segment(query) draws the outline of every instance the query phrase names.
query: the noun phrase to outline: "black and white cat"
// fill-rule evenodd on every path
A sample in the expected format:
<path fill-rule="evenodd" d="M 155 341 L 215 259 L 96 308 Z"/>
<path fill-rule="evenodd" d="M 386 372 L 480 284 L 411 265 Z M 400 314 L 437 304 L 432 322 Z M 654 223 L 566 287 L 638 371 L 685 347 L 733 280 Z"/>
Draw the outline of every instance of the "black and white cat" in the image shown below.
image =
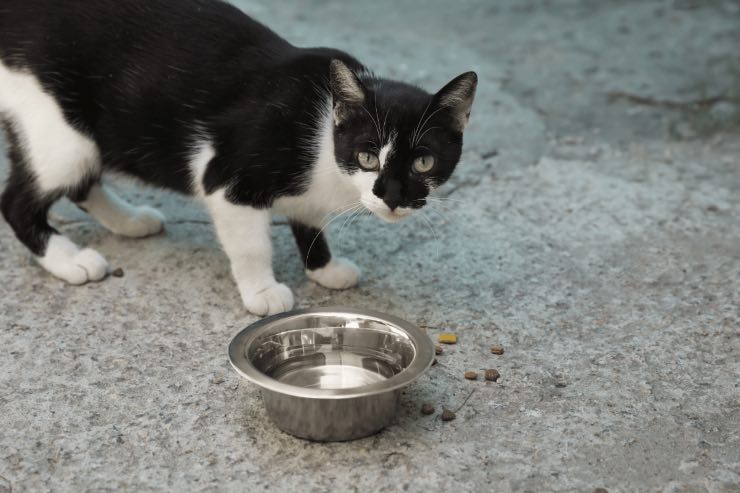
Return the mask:
<path fill-rule="evenodd" d="M 426 204 L 426 196 L 450 177 L 461 155 L 463 130 L 468 120 L 477 84 L 475 72 L 462 73 L 434 95 L 404 83 L 376 77 L 350 55 L 333 49 L 295 47 L 236 8 L 219 0 L 4 0 L 0 6 L 0 113 L 9 140 L 10 174 L 1 204 L 3 215 L 16 234 L 48 272 L 74 285 L 104 279 L 109 269 L 104 257 L 92 249 L 79 247 L 48 224 L 47 213 L 53 202 L 66 195 L 115 234 L 140 238 L 162 231 L 164 216 L 150 207 L 128 205 L 100 181 L 105 172 L 121 172 L 153 185 L 198 197 L 209 210 L 247 310 L 259 315 L 272 314 L 293 308 L 292 290 L 275 280 L 271 263 L 270 221 L 273 214 L 288 216 L 309 278 L 328 288 L 343 289 L 358 283 L 359 269 L 346 259 L 333 259 L 321 229 L 332 214 L 363 207 L 388 222 L 396 222 Z"/>

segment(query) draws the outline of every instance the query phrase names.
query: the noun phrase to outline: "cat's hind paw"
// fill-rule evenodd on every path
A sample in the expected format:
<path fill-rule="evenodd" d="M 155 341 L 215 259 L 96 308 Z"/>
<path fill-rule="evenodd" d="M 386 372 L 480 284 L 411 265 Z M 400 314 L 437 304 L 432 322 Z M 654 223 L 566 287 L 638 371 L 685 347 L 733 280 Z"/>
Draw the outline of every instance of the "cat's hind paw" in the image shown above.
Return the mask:
<path fill-rule="evenodd" d="M 110 225 L 109 229 L 116 234 L 127 237 L 134 238 L 142 238 L 160 233 L 164 228 L 165 216 L 158 210 L 148 206 L 140 206 L 136 207 L 131 207 L 129 211 L 130 216 L 119 222 Z"/>
<path fill-rule="evenodd" d="M 360 279 L 361 271 L 355 264 L 348 260 L 343 258 L 337 258 L 331 260 L 328 264 L 321 268 L 313 270 L 306 270 L 307 276 L 313 281 L 326 288 L 340 290 L 349 288 L 357 285 Z"/>
<path fill-rule="evenodd" d="M 294 302 L 292 291 L 284 284 L 277 283 L 266 288 L 256 291 L 246 290 L 242 289 L 241 294 L 245 307 L 253 314 L 261 316 L 266 316 L 284 312 L 292 309 Z"/>

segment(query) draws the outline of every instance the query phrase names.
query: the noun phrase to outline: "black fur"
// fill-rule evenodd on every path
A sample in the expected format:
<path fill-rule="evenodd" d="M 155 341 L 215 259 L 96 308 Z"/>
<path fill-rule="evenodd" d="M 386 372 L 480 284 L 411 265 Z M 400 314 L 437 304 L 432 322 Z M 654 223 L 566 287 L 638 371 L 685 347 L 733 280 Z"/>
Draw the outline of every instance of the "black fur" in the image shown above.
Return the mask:
<path fill-rule="evenodd" d="M 319 229 L 307 226 L 297 223 L 291 223 L 291 228 L 306 269 L 313 270 L 323 267 L 328 264 L 331 259 L 331 255 L 329 247 L 323 234 Z"/>
<path fill-rule="evenodd" d="M 432 95 L 414 86 L 373 77 L 353 56 L 328 48 L 297 48 L 226 2 L 214 0 L 4 0 L 0 6 L 0 57 L 6 65 L 31 71 L 61 106 L 68 122 L 95 141 L 102 157 L 102 169 L 125 172 L 153 185 L 187 193 L 193 192 L 188 164 L 196 139 L 205 134 L 212 140 L 217 155 L 207 167 L 203 184 L 207 194 L 226 186 L 229 201 L 265 209 L 278 197 L 303 193 L 316 151 L 311 146 L 326 103 L 342 104 L 343 122 L 335 127 L 336 159 L 348 173 L 362 172 L 357 163 L 357 151 L 378 152 L 383 131 L 393 129 L 398 135 L 398 149 L 377 181 L 374 193 L 393 206 L 422 207 L 430 184 L 439 185 L 450 176 L 460 156 L 462 141 L 461 112 L 470 110 L 441 103 L 443 94 Z M 21 240 L 36 254 L 41 254 L 52 229 L 46 223 L 45 214 L 55 197 L 36 198 L 24 173 L 23 157 L 11 147 L 12 172 L 2 203 L 3 212 Z M 344 101 L 335 80 L 330 80 L 332 60 L 338 60 L 351 69 L 363 92 L 363 102 Z M 433 154 L 438 165 L 424 178 L 410 170 L 415 156 Z M 79 201 L 98 176 L 86 177 L 76 189 L 59 191 Z M 413 146 L 410 139 L 421 118 L 431 115 L 424 137 Z M 309 259 L 310 268 L 331 257 L 322 237 L 316 256 Z M 22 203 L 30 204 L 31 215 L 20 219 L 17 212 Z M 298 227 L 297 239 L 301 246 L 309 230 Z M 455 85 L 447 92 L 461 90 Z"/>
<path fill-rule="evenodd" d="M 49 225 L 47 221 L 48 211 L 56 197 L 38 197 L 33 188 L 33 178 L 28 172 L 25 154 L 22 149 L 18 135 L 10 122 L 3 121 L 3 126 L 8 144 L 8 158 L 13 163 L 5 192 L 0 200 L 0 209 L 5 219 L 14 230 L 19 239 L 35 255 L 41 256 L 45 253 L 48 238 L 57 231 Z"/>

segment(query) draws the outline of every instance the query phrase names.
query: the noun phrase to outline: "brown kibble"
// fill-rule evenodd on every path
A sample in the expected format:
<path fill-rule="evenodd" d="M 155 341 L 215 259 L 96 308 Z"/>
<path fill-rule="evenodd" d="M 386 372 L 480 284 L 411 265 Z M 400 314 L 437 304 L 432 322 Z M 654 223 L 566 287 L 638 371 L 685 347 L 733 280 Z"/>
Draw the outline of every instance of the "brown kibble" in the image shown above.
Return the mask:
<path fill-rule="evenodd" d="M 493 354 L 500 355 L 504 354 L 504 349 L 502 346 L 498 345 L 493 345 L 495 346 L 491 346 L 490 351 Z"/>
<path fill-rule="evenodd" d="M 438 342 L 444 344 L 456 344 L 457 340 L 457 336 L 455 334 L 449 333 L 443 333 L 438 336 Z"/>
<path fill-rule="evenodd" d="M 437 344 L 436 346 L 435 344 L 435 353 L 436 355 L 440 355 L 443 353 L 443 349 L 441 345 Z"/>
<path fill-rule="evenodd" d="M 443 421 L 451 421 L 455 419 L 456 415 L 454 412 L 448 409 L 444 409 L 441 415 L 442 422 Z"/>
<path fill-rule="evenodd" d="M 608 493 L 608 491 L 606 488 L 598 487 L 600 488 L 595 488 L 593 491 L 593 493 Z"/>
<path fill-rule="evenodd" d="M 111 275 L 115 277 L 116 277 L 120 278 L 124 276 L 124 272 L 122 268 L 119 267 L 112 271 Z"/>
<path fill-rule="evenodd" d="M 435 409 L 433 405 L 431 404 L 426 403 L 421 406 L 421 414 L 426 415 L 430 415 L 434 413 Z"/>
<path fill-rule="evenodd" d="M 496 382 L 500 377 L 500 373 L 495 369 L 487 369 L 484 374 L 485 380 L 490 381 Z"/>
<path fill-rule="evenodd" d="M 715 205 L 710 205 L 706 207 L 706 209 L 708 212 L 712 212 L 714 213 L 719 212 L 719 208 Z"/>
<path fill-rule="evenodd" d="M 477 380 L 478 376 L 478 373 L 474 371 L 467 371 L 464 373 L 464 377 L 469 380 Z"/>

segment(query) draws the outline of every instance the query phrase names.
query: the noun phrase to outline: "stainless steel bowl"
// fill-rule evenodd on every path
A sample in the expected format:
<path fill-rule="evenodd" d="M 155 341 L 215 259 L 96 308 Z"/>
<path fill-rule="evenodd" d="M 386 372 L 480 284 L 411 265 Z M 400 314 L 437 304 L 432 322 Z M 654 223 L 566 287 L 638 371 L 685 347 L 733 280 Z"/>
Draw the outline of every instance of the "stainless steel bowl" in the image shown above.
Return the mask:
<path fill-rule="evenodd" d="M 387 426 L 397 413 L 401 390 L 421 375 L 432 363 L 434 356 L 433 344 L 423 332 L 412 324 L 396 317 L 373 311 L 337 307 L 296 310 L 266 318 L 246 328 L 234 338 L 229 347 L 230 362 L 238 373 L 260 387 L 268 416 L 280 429 L 299 437 L 319 441 L 338 441 L 355 439 L 375 433 Z"/>

